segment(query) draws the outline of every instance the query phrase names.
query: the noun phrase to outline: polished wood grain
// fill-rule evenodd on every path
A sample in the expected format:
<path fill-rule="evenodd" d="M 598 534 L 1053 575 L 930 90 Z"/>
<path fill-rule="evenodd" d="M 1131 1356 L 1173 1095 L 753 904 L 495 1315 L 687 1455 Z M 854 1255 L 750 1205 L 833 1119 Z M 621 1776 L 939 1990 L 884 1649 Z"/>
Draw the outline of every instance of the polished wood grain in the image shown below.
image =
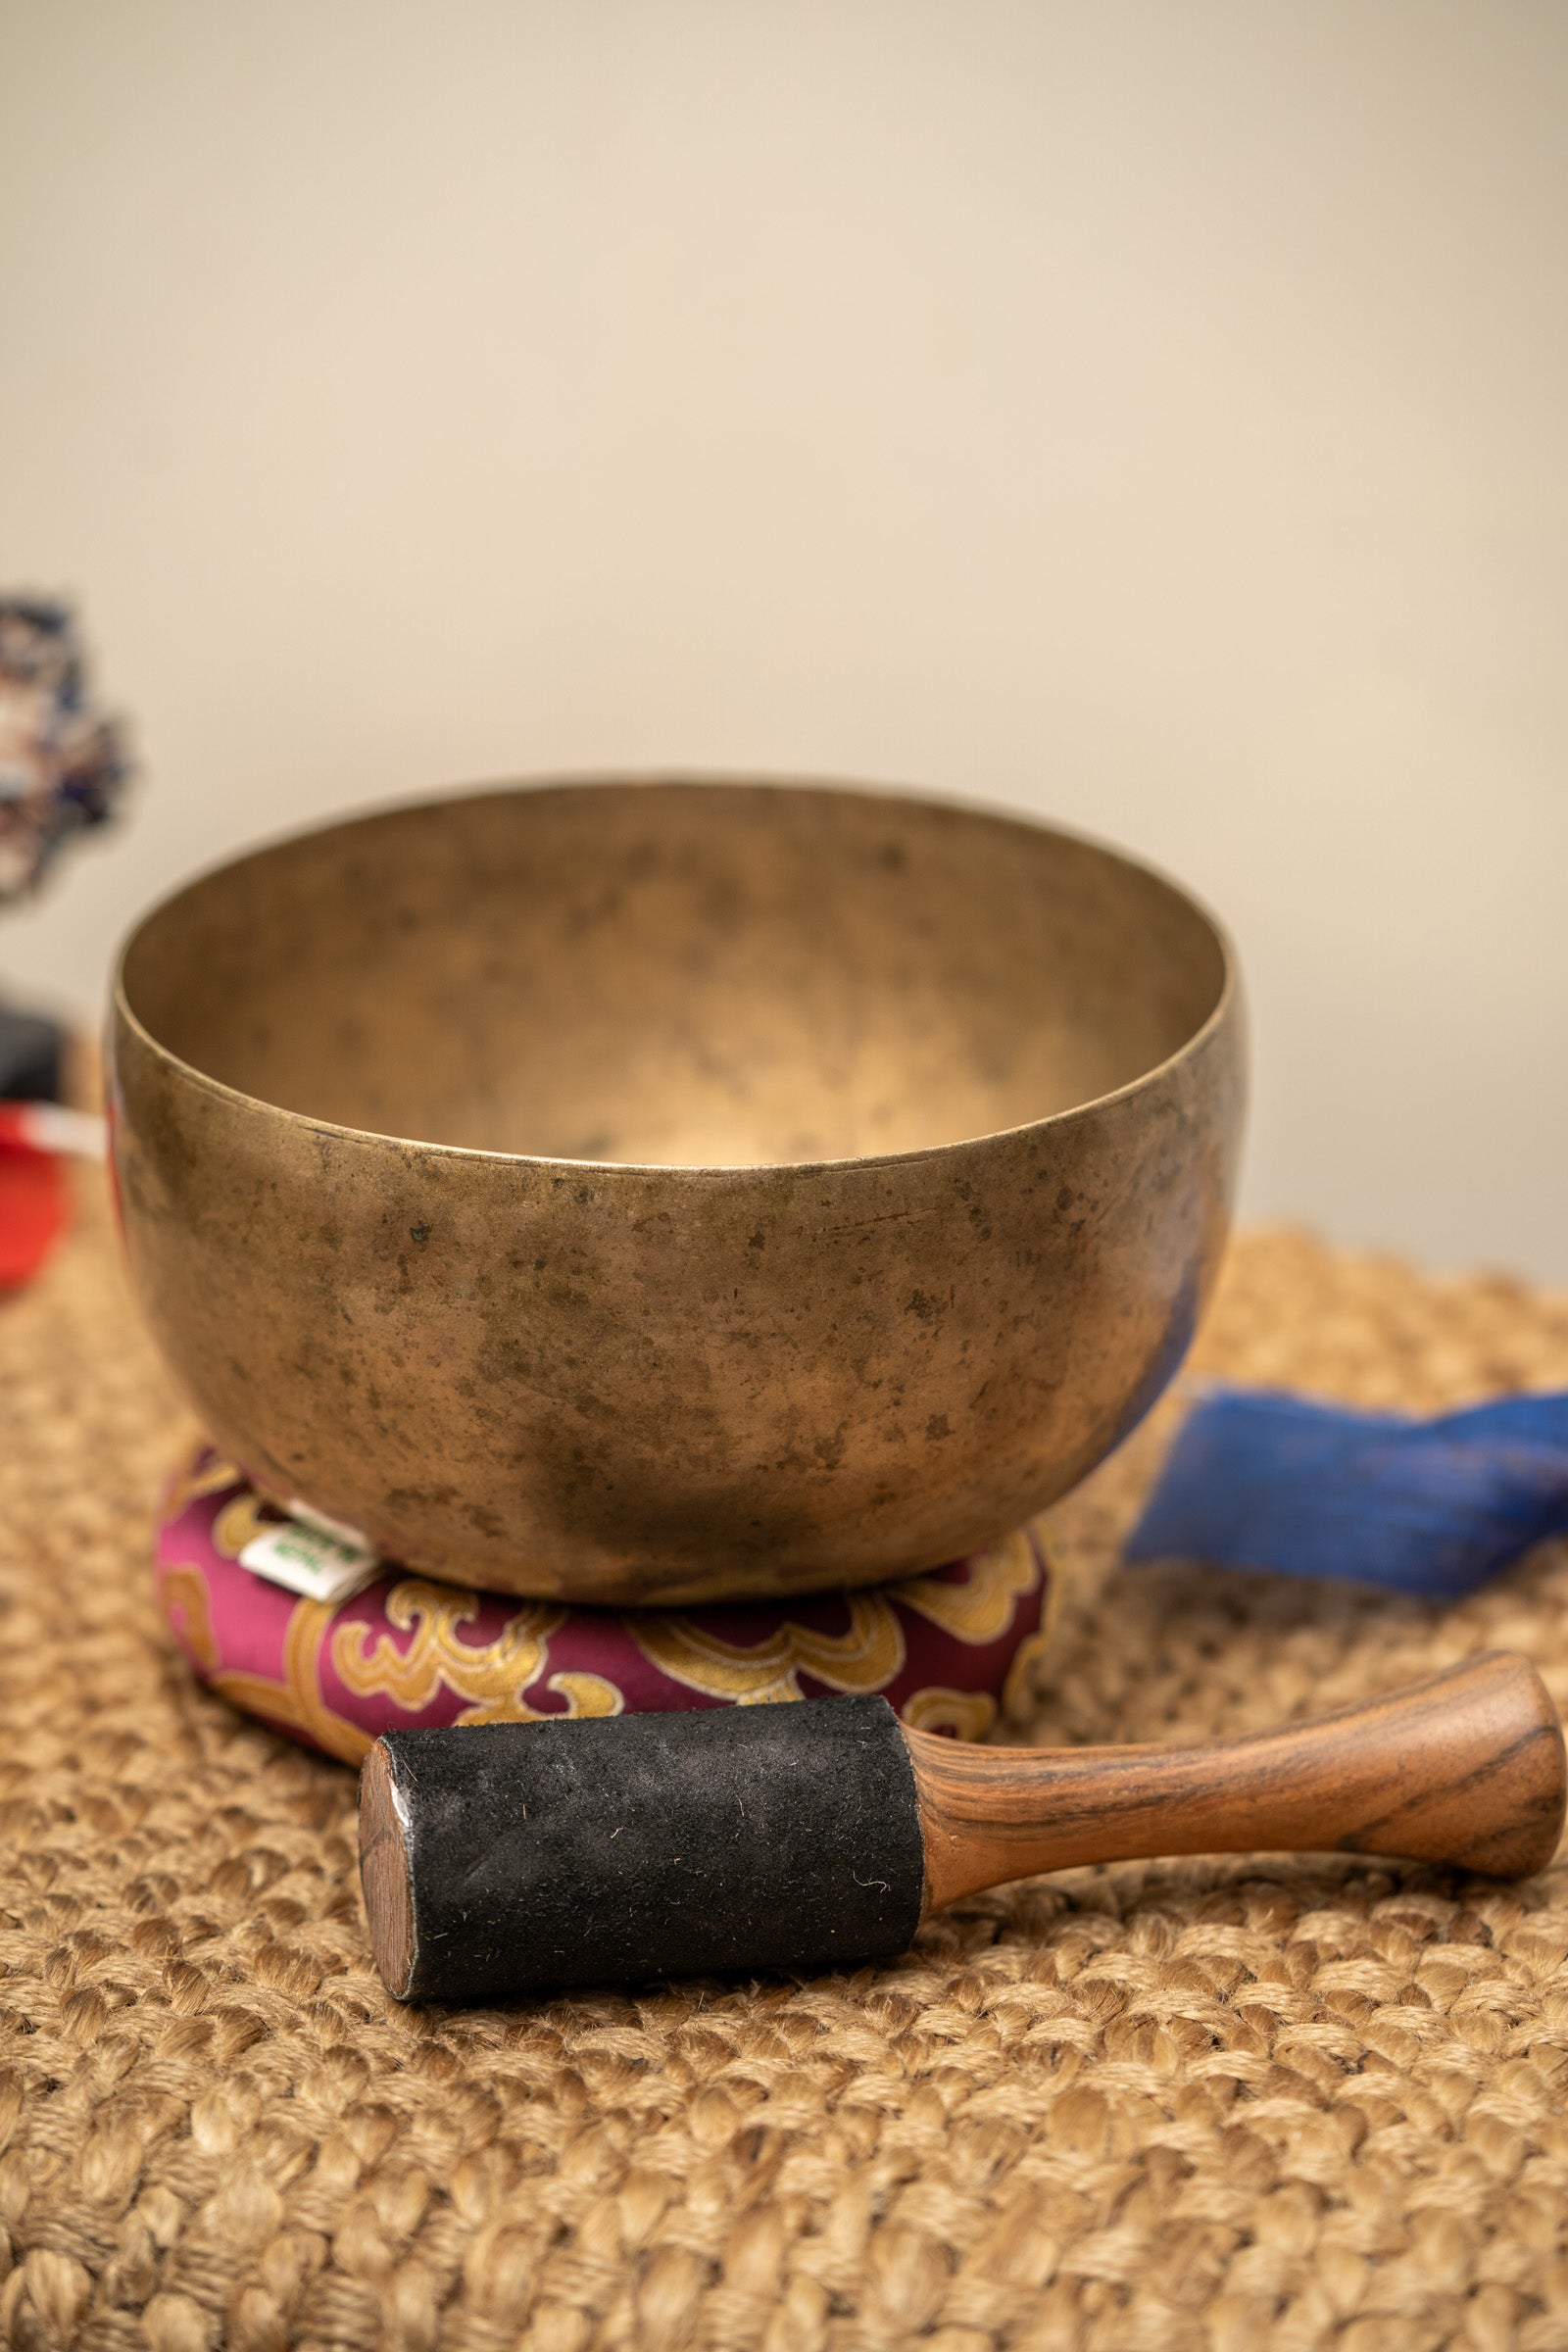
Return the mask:
<path fill-rule="evenodd" d="M 386 1749 L 378 1740 L 367 1754 L 360 1779 L 360 1833 L 362 1888 L 372 1952 L 380 1976 L 395 1997 L 405 1997 L 412 1980 L 416 1953 L 413 1887 L 408 1847 L 408 1824 L 400 1805 Z"/>
<path fill-rule="evenodd" d="M 1058 1750 L 974 1747 L 907 1729 L 926 1849 L 926 1912 L 989 1886 L 1076 1864 L 1182 1853 L 1337 1849 L 1434 1860 L 1501 1877 L 1527 1876 L 1549 1862 L 1562 1831 L 1568 1776 L 1557 1714 L 1534 1666 L 1518 1655 L 1493 1651 L 1366 1703 L 1279 1731 L 1183 1746 L 1133 1745 Z"/>

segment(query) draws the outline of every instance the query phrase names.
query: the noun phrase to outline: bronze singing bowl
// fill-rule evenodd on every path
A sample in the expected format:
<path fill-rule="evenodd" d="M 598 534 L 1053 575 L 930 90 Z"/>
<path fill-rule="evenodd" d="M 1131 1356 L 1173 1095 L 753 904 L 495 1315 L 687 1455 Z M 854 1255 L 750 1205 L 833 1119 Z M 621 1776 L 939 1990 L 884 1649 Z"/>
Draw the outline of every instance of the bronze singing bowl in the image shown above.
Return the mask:
<path fill-rule="evenodd" d="M 1030 822 L 916 799 L 798 785 L 660 781 L 512 788 L 394 809 L 277 843 L 205 875 L 151 911 L 124 949 L 114 995 L 115 1153 L 129 1267 L 153 1332 L 212 1436 L 269 1493 L 355 1524 L 386 1554 L 440 1578 L 577 1601 L 661 1603 L 792 1592 L 916 1572 L 995 1541 L 1083 1478 L 1154 1400 L 1187 1348 L 1226 1236 L 1244 1095 L 1242 1009 L 1226 943 L 1172 885 L 1105 849 Z"/>

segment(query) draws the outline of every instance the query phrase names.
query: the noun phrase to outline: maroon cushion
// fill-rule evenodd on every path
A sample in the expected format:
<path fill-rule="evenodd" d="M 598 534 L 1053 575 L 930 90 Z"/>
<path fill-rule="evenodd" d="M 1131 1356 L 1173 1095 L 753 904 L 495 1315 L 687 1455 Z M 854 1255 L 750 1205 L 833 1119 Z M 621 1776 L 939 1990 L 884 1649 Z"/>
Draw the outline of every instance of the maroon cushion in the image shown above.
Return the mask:
<path fill-rule="evenodd" d="M 239 1553 L 277 1514 L 232 1466 L 204 1447 L 166 1496 L 157 1548 L 159 1584 L 172 1630 L 197 1674 L 227 1698 L 307 1742 L 355 1764 L 386 1729 L 754 1703 L 846 1692 L 883 1692 L 908 1724 L 970 1739 L 984 1736 L 1040 1642 L 1054 1574 L 1038 1527 L 1022 1530 L 992 1548 L 901 1583 L 784 1601 L 622 1612 L 466 1591 L 385 1564 L 363 1589 L 336 1604 L 300 1597 L 240 1564 Z"/>

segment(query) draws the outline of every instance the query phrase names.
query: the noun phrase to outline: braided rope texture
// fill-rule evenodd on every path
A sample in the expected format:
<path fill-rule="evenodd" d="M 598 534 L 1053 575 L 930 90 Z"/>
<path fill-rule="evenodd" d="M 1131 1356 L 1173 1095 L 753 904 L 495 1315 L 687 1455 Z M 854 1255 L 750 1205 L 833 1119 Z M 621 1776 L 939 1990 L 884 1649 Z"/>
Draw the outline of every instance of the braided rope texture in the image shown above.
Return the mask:
<path fill-rule="evenodd" d="M 1082 1870 L 972 1900 L 929 1926 L 905 1961 L 849 1976 L 590 1994 L 499 2013 L 400 2011 L 370 1971 L 354 1871 L 354 1780 L 205 1695 L 173 1654 L 153 1601 L 147 1559 L 156 1486 L 188 1430 L 133 1322 L 96 1196 L 75 1237 L 37 1286 L 0 1308 L 0 2339 L 12 2346 L 531 2352 L 1246 2352 L 1257 2345 L 1365 2352 L 1560 2352 L 1568 2337 L 1568 1872 L 1517 1887 L 1348 1858 L 1205 1861 Z M 1054 1519 L 1069 1593 L 1015 1736 L 1051 1742 L 1193 1737 L 1316 1712 L 1498 1642 L 1525 1648 L 1568 1700 L 1568 1552 L 1550 1546 L 1459 1608 L 1174 1567 L 1111 1575 L 1115 1549 L 1169 1424 L 1170 1405 Z M 1444 1283 L 1276 1233 L 1239 1243 L 1198 1361 L 1227 1374 L 1362 1401 L 1435 1408 L 1519 1386 L 1568 1384 L 1568 1305 L 1496 1279 Z"/>

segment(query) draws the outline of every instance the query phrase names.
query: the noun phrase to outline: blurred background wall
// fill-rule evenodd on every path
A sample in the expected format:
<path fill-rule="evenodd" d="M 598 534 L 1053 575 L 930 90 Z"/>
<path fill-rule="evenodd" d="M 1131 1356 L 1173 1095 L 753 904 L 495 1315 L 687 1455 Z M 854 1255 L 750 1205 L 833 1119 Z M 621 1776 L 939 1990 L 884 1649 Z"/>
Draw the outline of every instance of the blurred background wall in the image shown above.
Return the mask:
<path fill-rule="evenodd" d="M 142 903 L 195 865 L 270 829 L 430 785 L 541 770 L 690 763 L 865 774 L 1045 811 L 1131 846 L 1200 890 L 1239 935 L 1254 1005 L 1257 1078 L 1247 1205 L 1446 1262 L 1493 1261 L 1567 1278 L 1568 858 L 1568 10 L 1557 0 L 544 0 L 4 1 L 0 9 L 0 581 L 81 597 L 106 694 L 134 714 L 147 781 L 130 822 L 0 931 L 0 982 L 92 1009 L 117 934 Z"/>

